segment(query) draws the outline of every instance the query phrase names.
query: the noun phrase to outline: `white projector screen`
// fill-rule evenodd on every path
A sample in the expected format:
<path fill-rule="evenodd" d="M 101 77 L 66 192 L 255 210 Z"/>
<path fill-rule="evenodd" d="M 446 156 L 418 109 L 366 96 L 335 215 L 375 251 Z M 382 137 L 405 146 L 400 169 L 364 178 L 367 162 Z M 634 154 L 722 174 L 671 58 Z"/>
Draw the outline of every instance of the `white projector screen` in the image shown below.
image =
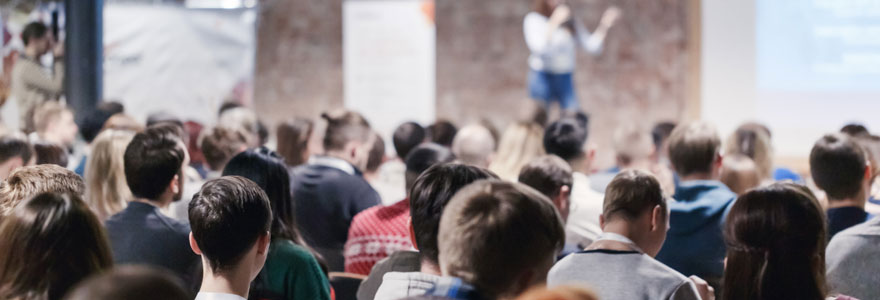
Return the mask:
<path fill-rule="evenodd" d="M 880 132 L 880 0 L 749 0 L 745 1 L 705 0 L 702 7 L 702 117 L 718 125 L 723 134 L 728 134 L 739 124 L 745 121 L 757 120 L 771 127 L 777 155 L 791 157 L 806 157 L 814 143 L 822 134 L 838 130 L 844 124 L 854 122 L 865 124 L 869 128 Z"/>

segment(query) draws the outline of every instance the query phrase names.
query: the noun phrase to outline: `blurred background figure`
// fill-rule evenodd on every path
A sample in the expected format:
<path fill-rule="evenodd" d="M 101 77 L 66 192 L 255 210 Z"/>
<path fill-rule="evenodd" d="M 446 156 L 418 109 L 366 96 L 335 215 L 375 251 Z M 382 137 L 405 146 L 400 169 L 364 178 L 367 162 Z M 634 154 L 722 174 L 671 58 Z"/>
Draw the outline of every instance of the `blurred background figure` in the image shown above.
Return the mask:
<path fill-rule="evenodd" d="M 77 285 L 64 299 L 69 300 L 113 300 L 117 299 L 140 300 L 158 299 L 177 300 L 187 300 L 193 297 L 184 289 L 182 283 L 171 274 L 164 270 L 145 266 L 121 266 L 107 272 L 93 276 Z"/>
<path fill-rule="evenodd" d="M 736 195 L 741 195 L 750 189 L 757 187 L 761 184 L 761 178 L 759 174 L 758 168 L 754 162 L 748 157 L 743 155 L 735 154 L 725 156 L 722 163 L 720 181 L 729 187 Z"/>

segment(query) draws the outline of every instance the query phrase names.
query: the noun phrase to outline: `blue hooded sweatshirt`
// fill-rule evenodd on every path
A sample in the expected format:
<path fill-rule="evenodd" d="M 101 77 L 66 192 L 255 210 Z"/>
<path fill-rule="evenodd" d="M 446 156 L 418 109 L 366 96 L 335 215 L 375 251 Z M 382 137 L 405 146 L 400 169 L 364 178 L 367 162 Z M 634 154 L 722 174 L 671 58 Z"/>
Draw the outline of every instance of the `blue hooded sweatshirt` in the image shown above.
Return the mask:
<path fill-rule="evenodd" d="M 720 280 L 723 273 L 723 260 L 726 254 L 726 249 L 722 234 L 723 225 L 737 195 L 722 183 L 718 181 L 702 180 L 680 182 L 673 197 L 677 201 L 669 203 L 670 211 L 670 227 L 667 233 L 667 238 L 656 259 L 686 276 L 695 275 L 707 280 L 713 281 Z"/>

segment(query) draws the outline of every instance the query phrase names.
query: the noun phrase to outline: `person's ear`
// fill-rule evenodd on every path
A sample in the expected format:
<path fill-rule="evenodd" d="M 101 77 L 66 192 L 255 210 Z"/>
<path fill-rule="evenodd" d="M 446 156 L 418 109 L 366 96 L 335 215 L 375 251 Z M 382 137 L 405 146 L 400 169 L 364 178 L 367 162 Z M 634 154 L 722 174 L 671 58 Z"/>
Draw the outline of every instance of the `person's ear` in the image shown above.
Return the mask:
<path fill-rule="evenodd" d="M 560 213 L 563 218 L 563 221 L 566 221 L 570 211 L 570 187 L 563 184 L 557 191 L 556 195 L 553 200 L 559 210 Z"/>
<path fill-rule="evenodd" d="M 606 220 L 604 214 L 605 213 L 601 214 L 600 213 L 599 219 L 600 229 L 604 230 L 606 224 Z"/>
<path fill-rule="evenodd" d="M 202 255 L 202 253 L 192 233 L 193 232 L 190 232 L 189 237 L 189 241 L 190 247 L 195 254 L 198 255 Z"/>
<path fill-rule="evenodd" d="M 180 180 L 181 178 L 179 173 L 172 178 L 170 184 L 169 183 L 169 188 L 172 194 L 176 194 L 175 195 L 179 193 L 181 188 L 180 184 Z"/>
<path fill-rule="evenodd" d="M 411 221 L 409 223 L 409 229 L 410 237 L 412 244 L 415 249 L 419 249 L 418 248 L 417 242 L 415 237 L 414 228 Z"/>
<path fill-rule="evenodd" d="M 265 235 L 260 236 L 258 240 L 258 248 L 257 253 L 265 256 L 268 252 L 269 247 L 271 240 L 271 233 L 267 231 Z"/>
<path fill-rule="evenodd" d="M 866 161 L 864 174 L 863 181 L 864 182 L 870 187 L 871 182 L 873 179 L 873 173 L 872 171 L 873 169 L 871 165 L 870 161 Z"/>
<path fill-rule="evenodd" d="M 714 164 L 714 167 L 716 171 L 717 172 L 721 170 L 723 163 L 723 157 L 719 152 L 718 154 L 717 152 L 716 157 Z"/>
<path fill-rule="evenodd" d="M 662 226 L 662 222 L 666 222 L 665 221 L 663 214 L 665 213 L 663 208 L 659 205 L 655 205 L 655 206 L 652 211 L 651 224 L 651 231 L 661 230 Z"/>

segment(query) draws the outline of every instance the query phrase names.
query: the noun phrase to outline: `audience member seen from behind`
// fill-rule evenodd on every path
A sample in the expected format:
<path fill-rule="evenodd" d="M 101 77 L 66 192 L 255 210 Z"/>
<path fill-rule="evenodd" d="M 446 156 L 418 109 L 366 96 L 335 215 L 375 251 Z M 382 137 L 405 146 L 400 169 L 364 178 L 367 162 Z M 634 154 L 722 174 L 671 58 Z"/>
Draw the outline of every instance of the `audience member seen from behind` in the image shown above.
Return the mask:
<path fill-rule="evenodd" d="M 655 150 L 653 141 L 650 135 L 647 131 L 635 126 L 626 125 L 618 128 L 614 131 L 612 139 L 612 145 L 615 152 L 615 167 L 605 171 L 594 174 L 590 177 L 592 188 L 598 192 L 604 193 L 607 186 L 616 175 L 622 170 L 635 168 L 648 170 L 653 168 L 652 158 L 655 154 Z"/>
<path fill-rule="evenodd" d="M 123 160 L 126 182 L 134 198 L 123 210 L 107 219 L 105 223 L 113 251 L 114 261 L 117 265 L 140 264 L 161 267 L 172 271 L 188 284 L 194 284 L 195 279 L 192 275 L 197 270 L 198 257 L 189 250 L 188 237 L 190 229 L 189 225 L 173 219 L 162 213 L 173 201 L 180 201 L 184 186 L 183 169 L 188 164 L 188 155 L 184 144 L 174 126 L 157 124 L 135 135 L 125 150 Z"/>
<path fill-rule="evenodd" d="M 0 223 L 0 299 L 39 299 L 56 300 L 60 299 L 79 282 L 90 276 L 108 270 L 112 267 L 112 259 L 104 228 L 78 195 L 43 193 L 25 201 Z"/>
<path fill-rule="evenodd" d="M 413 245 L 410 230 L 410 199 L 407 197 L 389 206 L 374 206 L 356 215 L 352 222 L 345 248 L 345 272 L 357 274 L 368 275 L 377 262 L 397 252 L 413 249 Z M 411 151 L 406 160 L 406 187 L 411 188 L 416 178 L 423 172 L 435 164 L 451 162 L 455 157 L 449 149 L 432 143 L 422 145 Z M 376 285 L 373 293 L 379 287 Z"/>
<path fill-rule="evenodd" d="M 131 131 L 107 130 L 98 135 L 92 143 L 92 149 L 85 170 L 86 194 L 86 201 L 99 219 L 103 221 L 124 209 L 133 197 L 126 180 L 124 164 L 124 157 L 126 149 L 134 136 Z"/>
<path fill-rule="evenodd" d="M 872 178 L 872 172 L 864 149 L 852 137 L 842 134 L 830 134 L 819 139 L 815 144 L 810 154 L 810 170 L 814 183 L 827 194 L 828 202 L 827 218 L 828 224 L 828 237 L 831 238 L 839 232 L 850 227 L 864 222 L 872 217 L 864 209 L 870 189 Z"/>
<path fill-rule="evenodd" d="M 759 180 L 763 183 L 768 182 L 773 180 L 773 150 L 770 141 L 770 136 L 756 124 L 748 123 L 741 126 L 728 138 L 724 152 L 727 156 L 738 155 L 742 155 L 751 159 L 759 176 Z"/>
<path fill-rule="evenodd" d="M 754 162 L 747 156 L 739 154 L 734 154 L 725 156 L 722 165 L 720 176 L 720 181 L 730 188 L 729 189 L 738 195 L 742 195 L 750 189 L 760 186 L 762 180 L 757 167 Z"/>
<path fill-rule="evenodd" d="M 728 245 L 724 282 L 723 299 L 753 299 L 757 300 L 776 299 L 825 299 L 828 295 L 825 280 L 825 256 L 826 232 L 822 210 L 817 200 L 806 187 L 790 183 L 779 183 L 749 191 L 738 199 L 731 210 L 724 230 L 725 238 Z M 847 296 L 836 299 L 849 299 Z"/>
<path fill-rule="evenodd" d="M 260 133 L 260 127 L 258 119 L 254 111 L 244 107 L 235 107 L 222 112 L 219 116 L 217 124 L 222 124 L 224 127 L 235 130 L 240 130 L 246 134 L 248 148 L 253 148 L 261 146 Z"/>
<path fill-rule="evenodd" d="M 433 124 L 429 125 L 425 130 L 426 134 L 426 141 L 436 143 L 446 147 L 451 148 L 454 139 L 457 134 L 458 128 L 449 121 L 445 120 L 438 120 Z"/>
<path fill-rule="evenodd" d="M 715 128 L 705 122 L 693 122 L 681 125 L 675 129 L 669 139 L 669 153 L 671 162 L 681 181 L 677 187 L 673 197 L 676 201 L 669 203 L 671 214 L 669 219 L 670 225 L 666 240 L 656 259 L 686 276 L 695 275 L 707 280 L 714 287 L 720 287 L 718 283 L 723 273 L 723 261 L 725 253 L 725 246 L 722 234 L 722 228 L 728 212 L 737 195 L 719 181 L 722 158 L 720 151 L 720 139 Z"/>
<path fill-rule="evenodd" d="M 452 143 L 452 151 L 461 163 L 472 165 L 483 168 L 487 168 L 492 161 L 495 148 L 495 141 L 490 131 L 481 125 L 473 124 L 464 127 L 457 132 Z"/>
<path fill-rule="evenodd" d="M 150 300 L 154 299 L 173 300 L 188 300 L 192 298 L 175 276 L 167 271 L 143 266 L 122 266 L 113 270 L 94 276 L 78 284 L 64 299 L 69 300 L 116 300 L 120 299 L 131 300 Z"/>
<path fill-rule="evenodd" d="M 277 146 L 278 153 L 283 157 L 286 164 L 290 167 L 295 167 L 306 163 L 313 152 L 309 147 L 314 127 L 312 120 L 301 118 L 294 118 L 289 120 L 281 122 L 276 128 Z"/>
<path fill-rule="evenodd" d="M 33 143 L 33 147 L 35 158 L 35 165 L 48 164 L 52 164 L 67 168 L 68 162 L 68 153 L 66 149 L 59 144 L 42 141 L 37 141 Z"/>
<path fill-rule="evenodd" d="M 342 271 L 344 267 L 343 249 L 353 217 L 360 212 L 380 203 L 380 198 L 376 191 L 364 180 L 362 170 L 366 167 L 373 136 L 368 123 L 360 114 L 350 111 L 341 110 L 321 115 L 328 122 L 323 142 L 324 154 L 312 156 L 308 164 L 295 168 L 291 172 L 293 198 L 296 203 L 299 226 L 307 243 L 316 249 L 326 261 L 331 271 Z"/>
<path fill-rule="evenodd" d="M 78 127 L 74 120 L 74 112 L 64 105 L 56 101 L 52 101 L 39 105 L 34 112 L 34 123 L 37 139 L 43 141 L 59 144 L 66 149 L 71 149 L 77 136 L 78 131 Z"/>
<path fill-rule="evenodd" d="M 573 172 L 573 179 L 571 197 L 571 206 L 568 221 L 566 225 L 566 244 L 576 245 L 581 248 L 593 242 L 602 232 L 599 223 L 599 217 L 602 211 L 603 194 L 597 192 L 591 188 L 591 181 L 588 175 L 595 152 L 588 149 L 586 144 L 588 135 L 587 128 L 588 120 L 584 114 L 581 118 L 573 117 L 567 117 L 552 123 L 547 127 L 544 133 L 543 144 L 547 154 L 555 155 L 568 162 Z"/>
<path fill-rule="evenodd" d="M 265 266 L 253 282 L 250 293 L 251 298 L 266 299 L 330 299 L 329 284 L 325 273 L 312 251 L 303 239 L 296 221 L 296 209 L 291 198 L 288 171 L 280 156 L 264 147 L 236 154 L 226 165 L 222 176 L 241 176 L 254 182 L 267 194 L 273 213 L 272 223 L 270 228 L 271 240 Z"/>
<path fill-rule="evenodd" d="M 443 276 L 426 295 L 460 299 L 513 299 L 530 288 L 545 283 L 547 275 L 564 243 L 565 235 L 563 222 L 556 209 L 548 199 L 535 190 L 522 184 L 491 180 L 475 182 L 461 190 L 450 200 L 441 218 L 438 236 L 439 256 L 439 265 Z"/>
<path fill-rule="evenodd" d="M 42 193 L 72 194 L 81 200 L 86 189 L 82 178 L 71 171 L 62 167 L 55 165 L 38 165 L 21 168 L 15 171 L 4 181 L 0 185 L 0 216 L 5 216 L 11 214 L 17 206 L 24 201 Z"/>
<path fill-rule="evenodd" d="M 207 179 L 212 179 L 219 178 L 225 166 L 230 159 L 236 155 L 248 149 L 247 134 L 239 129 L 228 128 L 226 127 L 218 126 L 205 130 L 200 139 L 200 147 L 207 163 L 208 171 L 205 177 Z"/>
<path fill-rule="evenodd" d="M 32 158 L 34 158 L 34 152 L 31 146 L 26 139 L 13 134 L 11 134 L 0 137 L 0 180 L 5 180 L 15 169 L 32 164 Z"/>
<path fill-rule="evenodd" d="M 445 208 L 451 199 L 459 190 L 476 181 L 484 179 L 497 179 L 496 175 L 487 170 L 463 164 L 448 163 L 435 165 L 429 168 L 416 179 L 410 191 L 410 208 L 412 236 L 413 241 L 420 254 L 420 262 L 417 271 L 396 271 L 381 275 L 371 271 L 371 277 L 382 276 L 383 280 L 375 296 L 375 300 L 392 300 L 410 296 L 422 295 L 436 284 L 441 275 L 439 261 L 438 235 L 441 219 Z"/>
<path fill-rule="evenodd" d="M 203 273 L 202 283 L 196 300 L 247 299 L 251 283 L 259 274 L 267 258 L 271 236 L 272 213 L 268 197 L 264 191 L 254 182 L 239 176 L 226 176 L 206 182 L 190 204 L 189 209 L 192 231 L 189 235 L 189 243 L 193 252 L 201 256 Z"/>
<path fill-rule="evenodd" d="M 567 222 L 570 211 L 570 203 L 571 189 L 573 180 L 571 168 L 565 161 L 558 157 L 553 155 L 546 155 L 537 158 L 525 165 L 522 169 L 517 181 L 535 189 L 548 197 L 558 210 L 564 222 Z M 576 245 L 566 244 L 559 257 L 561 257 L 582 250 Z"/>
<path fill-rule="evenodd" d="M 16 99 L 19 111 L 19 129 L 28 133 L 33 131 L 33 112 L 41 103 L 58 100 L 63 92 L 64 78 L 64 52 L 63 43 L 56 43 L 55 38 L 47 26 L 39 22 L 31 22 L 24 27 L 21 32 L 21 38 L 25 48 L 16 60 L 11 72 L 10 95 Z M 54 53 L 54 59 L 51 72 L 47 72 L 41 61 L 41 57 L 50 52 Z"/>
<path fill-rule="evenodd" d="M 603 234 L 584 251 L 570 255 L 558 262 L 548 274 L 548 285 L 552 287 L 567 284 L 587 285 L 595 288 L 602 299 L 714 299 L 713 290 L 703 280 L 696 277 L 689 278 L 654 259 L 665 241 L 669 218 L 667 203 L 658 180 L 652 175 L 643 171 L 627 170 L 618 174 L 609 185 L 605 194 L 604 211 L 601 217 Z"/>
<path fill-rule="evenodd" d="M 516 181 L 523 166 L 545 153 L 543 145 L 544 128 L 535 123 L 525 122 L 518 122 L 508 126 L 502 134 L 498 147 L 498 151 L 489 167 L 489 169 L 499 175 L 502 179 L 510 181 Z"/>
<path fill-rule="evenodd" d="M 880 136 L 873 135 L 856 138 L 857 142 L 862 145 L 868 155 L 868 161 L 870 162 L 872 171 L 872 181 L 867 202 L 866 201 L 865 211 L 872 215 L 876 215 L 880 214 Z"/>
<path fill-rule="evenodd" d="M 377 172 L 378 179 L 371 182 L 380 194 L 383 205 L 391 205 L 406 197 L 408 190 L 405 177 L 406 167 L 404 161 L 409 153 L 425 141 L 425 130 L 418 124 L 414 122 L 406 122 L 397 127 L 394 132 L 392 137 L 392 141 L 396 152 L 396 156 L 385 161 L 379 168 Z"/>
<path fill-rule="evenodd" d="M 671 167 L 671 163 L 669 162 L 668 143 L 668 139 L 672 132 L 676 126 L 676 123 L 667 121 L 655 124 L 651 132 L 652 140 L 656 149 L 654 157 L 654 162 L 664 166 Z"/>
<path fill-rule="evenodd" d="M 832 294 L 841 293 L 860 299 L 880 299 L 880 291 L 877 287 L 877 271 L 880 266 L 880 246 L 880 219 L 876 217 L 862 224 L 854 226 L 840 232 L 833 237 L 828 245 L 825 263 L 827 270 L 827 279 L 829 290 Z"/>

